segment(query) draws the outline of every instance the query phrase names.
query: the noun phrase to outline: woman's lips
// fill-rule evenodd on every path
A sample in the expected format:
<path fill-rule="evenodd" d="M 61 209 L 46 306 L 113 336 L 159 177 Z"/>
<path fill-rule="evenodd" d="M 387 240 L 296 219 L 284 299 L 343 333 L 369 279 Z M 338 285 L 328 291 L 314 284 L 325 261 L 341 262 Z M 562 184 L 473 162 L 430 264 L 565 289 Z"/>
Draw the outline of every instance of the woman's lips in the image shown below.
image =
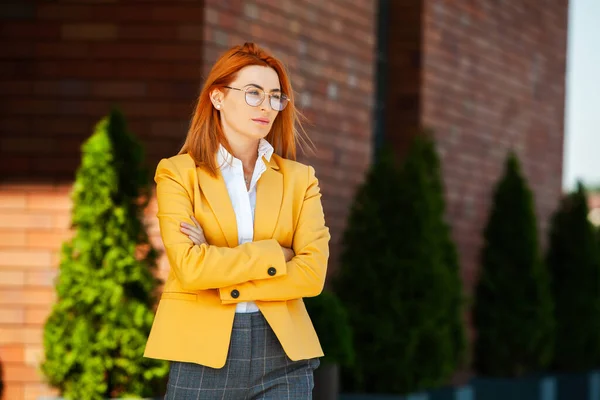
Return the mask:
<path fill-rule="evenodd" d="M 256 119 L 251 119 L 255 122 L 261 125 L 267 125 L 269 124 L 269 120 L 260 118 Z"/>

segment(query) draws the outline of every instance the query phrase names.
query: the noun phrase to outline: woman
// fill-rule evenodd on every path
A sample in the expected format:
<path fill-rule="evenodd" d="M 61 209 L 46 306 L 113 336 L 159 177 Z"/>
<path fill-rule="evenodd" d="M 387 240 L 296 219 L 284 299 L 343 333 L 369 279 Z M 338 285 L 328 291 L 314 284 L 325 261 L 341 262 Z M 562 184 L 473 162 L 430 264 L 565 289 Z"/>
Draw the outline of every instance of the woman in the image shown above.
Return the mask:
<path fill-rule="evenodd" d="M 178 155 L 160 161 L 155 175 L 160 231 L 171 267 L 146 347 L 145 357 L 172 360 L 166 399 L 310 399 L 313 385 L 313 373 L 323 353 L 302 299 L 318 295 L 322 290 L 326 274 L 330 234 L 325 224 L 319 187 L 313 168 L 295 162 L 298 116 L 289 79 L 282 63 L 254 44 L 248 43 L 228 50 L 214 65 L 201 92 L 185 143 Z"/>

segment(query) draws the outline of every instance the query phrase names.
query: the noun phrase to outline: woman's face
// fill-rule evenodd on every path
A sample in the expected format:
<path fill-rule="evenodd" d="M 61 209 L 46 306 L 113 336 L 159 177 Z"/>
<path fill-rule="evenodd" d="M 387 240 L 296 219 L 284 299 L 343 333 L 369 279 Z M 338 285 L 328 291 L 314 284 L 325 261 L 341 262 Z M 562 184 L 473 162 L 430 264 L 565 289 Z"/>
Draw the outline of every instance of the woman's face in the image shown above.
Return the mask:
<path fill-rule="evenodd" d="M 228 85 L 239 90 L 224 88 L 222 92 L 215 90 L 211 95 L 212 103 L 220 112 L 222 126 L 229 141 L 246 139 L 258 140 L 267 136 L 278 113 L 271 107 L 269 94 L 280 94 L 280 85 L 278 76 L 275 70 L 269 67 L 252 65 L 242 68 L 238 73 L 236 79 Z M 261 91 L 265 93 L 263 101 L 257 106 L 252 106 L 247 103 L 246 96 L 250 96 L 250 102 L 260 98 Z"/>

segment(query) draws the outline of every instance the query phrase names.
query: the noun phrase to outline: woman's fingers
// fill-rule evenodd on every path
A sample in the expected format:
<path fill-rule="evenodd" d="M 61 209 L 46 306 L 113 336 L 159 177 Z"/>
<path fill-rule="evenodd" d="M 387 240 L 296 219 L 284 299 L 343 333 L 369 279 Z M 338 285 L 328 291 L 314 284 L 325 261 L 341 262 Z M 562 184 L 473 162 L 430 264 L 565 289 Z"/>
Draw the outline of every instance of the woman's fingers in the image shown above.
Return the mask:
<path fill-rule="evenodd" d="M 184 222 L 182 224 L 181 222 L 181 227 L 198 233 L 203 234 L 203 230 L 199 227 L 188 224 Z"/>
<path fill-rule="evenodd" d="M 191 218 L 194 223 L 198 229 L 200 229 L 203 233 L 203 230 L 201 226 L 197 220 L 196 220 L 195 216 L 192 215 Z"/>
<path fill-rule="evenodd" d="M 190 238 L 195 244 L 199 244 L 206 243 L 206 240 L 202 231 L 197 228 L 191 226 L 187 224 L 182 224 L 181 228 L 180 228 L 182 232 L 190 237 Z"/>

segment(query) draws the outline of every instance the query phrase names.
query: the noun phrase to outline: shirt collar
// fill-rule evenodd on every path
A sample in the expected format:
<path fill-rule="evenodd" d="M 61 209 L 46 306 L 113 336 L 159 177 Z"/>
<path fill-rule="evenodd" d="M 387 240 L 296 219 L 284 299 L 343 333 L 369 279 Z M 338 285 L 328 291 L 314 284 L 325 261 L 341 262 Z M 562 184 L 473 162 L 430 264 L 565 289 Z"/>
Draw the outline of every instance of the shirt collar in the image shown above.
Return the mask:
<path fill-rule="evenodd" d="M 241 165 L 241 161 L 233 156 L 226 150 L 224 146 L 220 145 L 217 156 L 217 162 L 220 169 L 230 168 L 236 165 Z M 265 139 L 260 139 L 258 147 L 258 161 L 263 163 L 262 156 L 269 162 L 274 152 L 273 146 Z"/>

